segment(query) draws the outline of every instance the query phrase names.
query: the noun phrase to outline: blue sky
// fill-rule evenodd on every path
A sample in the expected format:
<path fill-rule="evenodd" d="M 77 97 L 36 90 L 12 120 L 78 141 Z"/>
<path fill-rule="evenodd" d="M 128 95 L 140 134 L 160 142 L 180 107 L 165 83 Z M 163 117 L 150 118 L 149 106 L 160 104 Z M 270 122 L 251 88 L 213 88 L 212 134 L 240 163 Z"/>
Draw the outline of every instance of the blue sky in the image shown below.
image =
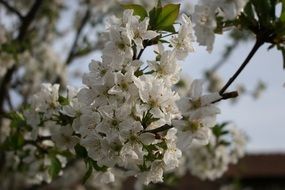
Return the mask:
<path fill-rule="evenodd" d="M 275 50 L 266 51 L 268 46 L 265 44 L 256 54 L 248 65 L 231 87 L 233 91 L 238 84 L 245 84 L 247 89 L 252 90 L 254 89 L 258 81 L 261 80 L 265 82 L 267 86 L 266 90 L 259 99 L 255 100 L 250 96 L 246 95 L 238 97 L 238 101 L 235 105 L 227 101 L 220 103 L 222 114 L 218 116 L 218 121 L 233 121 L 236 125 L 247 133 L 250 139 L 248 147 L 249 151 L 259 152 L 264 151 L 269 151 L 274 152 L 285 151 L 285 124 L 284 120 L 285 114 L 285 89 L 283 85 L 285 81 L 285 72 L 282 68 L 283 65 L 281 53 Z M 202 75 L 202 71 L 204 68 L 208 68 L 218 60 L 221 55 L 224 46 L 229 40 L 224 36 L 217 36 L 213 52 L 209 54 L 202 48 L 197 48 L 195 53 L 191 54 L 183 65 L 184 72 L 188 73 L 194 78 L 200 78 Z M 245 58 L 255 42 L 249 40 L 249 42 L 241 44 L 234 52 L 233 54 L 224 66 L 219 70 L 219 74 L 226 80 L 233 74 Z"/>

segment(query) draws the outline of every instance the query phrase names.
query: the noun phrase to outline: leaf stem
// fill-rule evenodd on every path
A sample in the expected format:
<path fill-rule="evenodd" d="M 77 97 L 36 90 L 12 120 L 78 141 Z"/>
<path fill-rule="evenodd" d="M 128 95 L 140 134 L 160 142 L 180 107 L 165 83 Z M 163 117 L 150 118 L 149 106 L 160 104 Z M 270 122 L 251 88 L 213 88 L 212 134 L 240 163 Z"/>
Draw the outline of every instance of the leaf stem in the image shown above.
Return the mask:
<path fill-rule="evenodd" d="M 144 48 L 140 50 L 138 55 L 136 59 L 139 60 L 141 57 L 145 49 L 146 48 Z"/>
<path fill-rule="evenodd" d="M 228 100 L 226 99 L 236 98 L 238 96 L 238 92 L 236 91 L 231 91 L 233 92 L 224 93 L 222 94 L 220 99 L 214 101 L 211 103 L 216 103 L 222 100 Z"/>
<path fill-rule="evenodd" d="M 161 126 L 161 127 L 149 130 L 142 131 L 144 132 L 142 133 L 156 133 L 160 132 L 165 131 L 174 127 L 175 126 L 164 124 L 166 125 Z"/>

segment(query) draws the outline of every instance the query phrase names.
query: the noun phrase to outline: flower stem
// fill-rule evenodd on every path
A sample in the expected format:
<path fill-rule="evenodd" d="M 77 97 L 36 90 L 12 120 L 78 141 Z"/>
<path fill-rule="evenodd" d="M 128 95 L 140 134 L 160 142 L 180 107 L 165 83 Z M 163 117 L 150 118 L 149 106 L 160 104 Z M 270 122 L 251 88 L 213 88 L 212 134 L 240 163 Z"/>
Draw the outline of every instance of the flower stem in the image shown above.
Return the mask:
<path fill-rule="evenodd" d="M 149 130 L 142 131 L 144 132 L 142 133 L 156 133 L 160 132 L 165 131 L 174 127 L 175 126 L 164 124 L 166 125 L 161 126 L 161 127 Z"/>

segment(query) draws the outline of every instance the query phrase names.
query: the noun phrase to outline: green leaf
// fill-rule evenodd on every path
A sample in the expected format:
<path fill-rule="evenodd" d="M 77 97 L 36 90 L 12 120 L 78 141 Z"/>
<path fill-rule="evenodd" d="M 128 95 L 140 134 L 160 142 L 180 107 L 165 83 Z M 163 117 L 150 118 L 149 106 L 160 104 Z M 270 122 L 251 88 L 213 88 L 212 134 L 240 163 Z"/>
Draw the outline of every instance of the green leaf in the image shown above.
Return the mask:
<path fill-rule="evenodd" d="M 273 21 L 277 20 L 276 19 L 276 13 L 275 15 L 276 11 L 277 0 L 269 0 L 270 6 L 270 16 Z"/>
<path fill-rule="evenodd" d="M 161 11 L 161 8 L 158 8 L 158 9 L 154 7 L 149 13 L 149 17 L 150 19 L 149 21 L 150 29 L 155 30 L 156 30 L 156 26 L 157 18 L 159 15 Z"/>
<path fill-rule="evenodd" d="M 282 23 L 285 23 L 285 0 L 282 0 L 282 10 L 280 18 L 279 18 Z"/>
<path fill-rule="evenodd" d="M 161 142 L 156 144 L 157 146 L 165 150 L 167 149 L 167 143 L 164 141 Z"/>
<path fill-rule="evenodd" d="M 250 2 L 245 6 L 244 11 L 245 15 L 246 14 L 249 19 L 254 19 L 255 18 L 254 14 L 255 15 L 253 8 L 253 6 L 251 2 Z"/>
<path fill-rule="evenodd" d="M 134 15 L 136 15 L 140 16 L 141 21 L 142 20 L 146 17 L 148 16 L 148 14 L 144 7 L 140 5 L 136 4 L 124 4 L 122 5 L 124 9 L 132 9 L 134 11 Z"/>
<path fill-rule="evenodd" d="M 219 143 L 219 145 L 228 146 L 232 143 L 229 142 L 224 140 L 221 140 Z"/>
<path fill-rule="evenodd" d="M 61 170 L 61 164 L 57 157 L 55 155 L 51 155 L 53 156 L 50 156 L 51 165 L 49 166 L 48 171 L 49 174 L 53 179 L 58 176 L 58 175 Z"/>
<path fill-rule="evenodd" d="M 69 105 L 69 101 L 68 98 L 61 96 L 60 95 L 58 100 L 59 102 L 62 106 Z"/>
<path fill-rule="evenodd" d="M 24 117 L 21 113 L 17 112 L 12 112 L 9 114 L 10 120 L 11 118 L 11 122 L 10 126 L 13 128 L 19 128 L 23 127 L 27 125 Z"/>
<path fill-rule="evenodd" d="M 67 115 L 62 114 L 64 113 L 59 113 L 58 117 L 57 115 L 57 120 L 56 122 L 62 126 L 69 125 L 70 123 L 70 126 L 73 122 L 74 118 Z"/>
<path fill-rule="evenodd" d="M 180 4 L 167 4 L 162 8 L 160 13 L 157 19 L 156 24 L 157 28 L 160 29 L 164 29 L 168 28 L 173 25 L 177 18 L 179 14 Z"/>
<path fill-rule="evenodd" d="M 270 27 L 271 23 L 270 24 L 271 16 L 271 9 L 272 9 L 271 5 L 270 0 L 250 0 L 252 1 L 255 8 L 256 13 L 259 19 L 259 23 L 263 26 L 268 27 Z"/>
<path fill-rule="evenodd" d="M 85 161 L 86 165 L 88 169 L 85 174 L 82 180 L 84 185 L 85 182 L 86 184 L 86 182 L 90 177 L 93 171 L 94 168 L 97 171 L 106 172 L 108 168 L 107 166 L 99 166 L 97 163 L 97 161 L 94 161 L 94 160 L 90 158 L 86 158 Z"/>
<path fill-rule="evenodd" d="M 161 0 L 158 0 L 157 3 L 157 7 L 160 8 L 162 7 L 162 3 Z"/>
<path fill-rule="evenodd" d="M 134 74 L 137 78 L 138 77 L 144 74 L 142 69 L 141 71 L 139 67 L 135 72 Z"/>
<path fill-rule="evenodd" d="M 239 26 L 240 24 L 242 28 L 246 28 L 255 33 L 259 30 L 259 24 L 255 17 L 255 14 L 254 7 L 251 1 L 245 6 L 244 11 L 239 17 Z"/>
<path fill-rule="evenodd" d="M 15 150 L 21 149 L 22 148 L 24 144 L 24 140 L 23 135 L 19 132 L 14 133 L 11 137 L 10 135 L 8 142 L 11 147 Z"/>
<path fill-rule="evenodd" d="M 84 147 L 79 144 L 76 144 L 74 148 L 77 156 L 80 158 L 84 158 L 88 157 L 88 155 L 87 151 Z"/>
<path fill-rule="evenodd" d="M 179 14 L 180 4 L 168 4 L 163 7 L 153 8 L 149 13 L 150 22 L 149 20 L 150 28 L 150 29 L 155 30 L 159 30 L 171 32 L 175 32 L 175 28 L 173 26 L 174 22 L 176 21 Z"/>
<path fill-rule="evenodd" d="M 98 161 L 95 161 L 91 159 L 91 161 L 93 168 L 97 171 L 106 172 L 108 168 L 107 166 L 99 166 L 97 162 Z"/>
<path fill-rule="evenodd" d="M 158 159 L 162 159 L 163 158 L 163 154 L 158 151 L 158 149 L 157 145 L 152 144 L 150 145 L 144 145 L 143 148 L 149 153 L 146 155 L 144 155 L 144 161 L 150 161 L 150 162 L 154 161 Z"/>
<path fill-rule="evenodd" d="M 221 137 L 220 136 L 228 134 L 228 131 L 224 129 L 225 127 L 228 123 L 227 122 L 223 122 L 225 123 L 215 125 L 212 129 L 213 134 L 217 137 Z"/>
<path fill-rule="evenodd" d="M 82 183 L 85 184 L 86 182 L 90 177 L 93 171 L 93 168 L 91 164 L 89 163 L 87 163 L 88 170 L 86 172 L 82 180 Z"/>
<path fill-rule="evenodd" d="M 165 27 L 164 26 L 163 30 L 168 32 L 175 33 L 176 32 L 174 27 L 172 24 L 171 26 Z"/>
<path fill-rule="evenodd" d="M 148 111 L 146 112 L 145 112 L 143 117 L 141 121 L 142 125 L 144 128 L 144 129 L 148 127 L 151 123 L 156 121 L 160 119 L 158 118 L 154 118 L 153 115 L 154 114 L 152 114 Z"/>

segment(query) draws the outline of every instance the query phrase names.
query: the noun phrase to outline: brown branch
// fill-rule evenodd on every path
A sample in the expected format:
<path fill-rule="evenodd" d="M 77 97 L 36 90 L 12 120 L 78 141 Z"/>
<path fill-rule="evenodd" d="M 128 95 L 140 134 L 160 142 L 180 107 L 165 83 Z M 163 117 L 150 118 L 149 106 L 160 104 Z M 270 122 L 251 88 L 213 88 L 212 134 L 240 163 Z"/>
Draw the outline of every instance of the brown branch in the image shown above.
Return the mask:
<path fill-rule="evenodd" d="M 12 7 L 9 3 L 4 0 L 0 0 L 0 4 L 4 4 L 2 5 L 5 6 L 7 10 L 8 10 L 12 13 L 16 14 L 19 19 L 22 20 L 23 20 L 24 17 L 23 16 L 16 8 Z"/>
<path fill-rule="evenodd" d="M 86 11 L 86 12 L 83 18 L 82 19 L 80 24 L 77 30 L 74 41 L 73 42 L 72 46 L 70 50 L 65 63 L 67 64 L 65 65 L 69 65 L 72 61 L 76 53 L 76 51 L 78 43 L 79 38 L 84 28 L 87 23 L 88 19 L 90 18 L 91 12 L 89 8 Z"/>
<path fill-rule="evenodd" d="M 164 125 L 160 127 L 155 129 L 147 130 L 143 131 L 143 133 L 156 133 L 160 132 L 165 131 L 174 127 L 175 126 L 164 124 L 166 125 Z"/>
<path fill-rule="evenodd" d="M 234 81 L 236 79 L 246 66 L 254 55 L 264 42 L 263 40 L 260 40 L 257 38 L 256 42 L 252 49 L 242 64 L 239 68 L 234 74 L 228 81 L 224 86 L 219 92 L 219 93 L 222 97 L 223 95 L 228 88 Z"/>
<path fill-rule="evenodd" d="M 44 0 L 35 0 L 34 3 L 31 8 L 27 14 L 22 20 L 21 26 L 20 26 L 18 35 L 16 40 L 17 40 L 19 44 L 23 42 L 25 38 L 27 32 L 30 25 L 34 19 L 43 1 Z M 16 63 L 14 66 L 13 66 L 9 69 L 8 70 L 3 78 L 3 79 L 0 86 L 0 120 L 2 119 L 4 112 L 4 102 L 7 95 L 7 92 L 14 73 L 17 69 Z"/>
<path fill-rule="evenodd" d="M 30 10 L 27 14 L 23 19 L 22 23 L 19 30 L 19 34 L 17 39 L 20 41 L 23 41 L 27 31 L 30 25 L 34 19 L 39 9 L 43 2 L 43 0 L 35 0 L 33 5 L 32 6 Z"/>
<path fill-rule="evenodd" d="M 141 49 L 136 59 L 139 60 L 141 57 L 145 49 L 145 47 L 142 49 Z"/>
<path fill-rule="evenodd" d="M 225 100 L 234 98 L 238 97 L 238 92 L 236 91 L 231 91 L 233 92 L 224 93 L 222 94 L 220 99 L 214 101 L 211 103 L 216 103 L 222 100 Z"/>
<path fill-rule="evenodd" d="M 16 65 L 13 65 L 7 72 L 2 80 L 1 86 L 0 87 L 0 93 L 1 91 L 0 96 L 0 120 L 2 119 L 4 112 L 4 101 L 9 87 L 9 83 L 12 78 L 13 74 L 16 69 Z"/>

